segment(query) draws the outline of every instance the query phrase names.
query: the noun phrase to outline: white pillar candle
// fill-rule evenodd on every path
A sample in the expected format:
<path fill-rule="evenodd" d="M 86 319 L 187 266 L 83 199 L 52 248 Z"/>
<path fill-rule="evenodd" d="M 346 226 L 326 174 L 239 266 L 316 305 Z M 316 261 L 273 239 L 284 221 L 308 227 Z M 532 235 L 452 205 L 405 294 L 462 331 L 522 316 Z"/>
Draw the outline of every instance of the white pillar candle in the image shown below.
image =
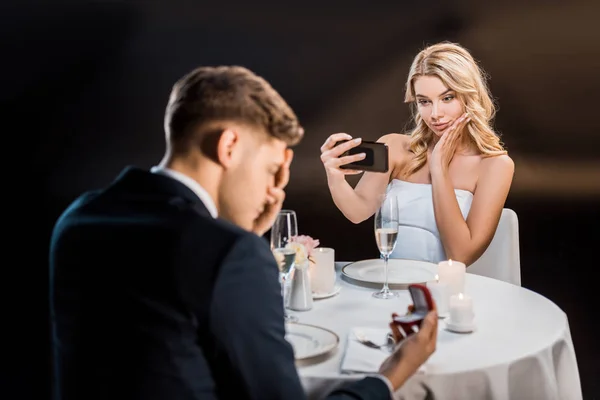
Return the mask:
<path fill-rule="evenodd" d="M 438 264 L 438 273 L 440 282 L 448 284 L 450 293 L 450 295 L 455 295 L 464 292 L 466 269 L 466 265 L 461 262 L 450 260 L 446 261 L 443 261 Z"/>
<path fill-rule="evenodd" d="M 312 256 L 313 262 L 311 262 L 310 275 L 312 292 L 318 294 L 328 294 L 333 292 L 336 280 L 335 267 L 335 249 L 320 247 L 313 250 Z"/>
<path fill-rule="evenodd" d="M 434 281 L 427 282 L 427 286 L 430 291 L 434 301 L 435 301 L 438 315 L 441 317 L 445 317 L 448 312 L 448 306 L 450 294 L 449 289 L 447 284 L 439 281 L 439 275 L 436 275 Z"/>
<path fill-rule="evenodd" d="M 472 325 L 474 317 L 473 308 L 472 298 L 469 296 L 462 293 L 458 293 L 460 294 L 451 296 L 450 301 L 450 322 L 454 325 L 458 326 L 463 325 Z"/>

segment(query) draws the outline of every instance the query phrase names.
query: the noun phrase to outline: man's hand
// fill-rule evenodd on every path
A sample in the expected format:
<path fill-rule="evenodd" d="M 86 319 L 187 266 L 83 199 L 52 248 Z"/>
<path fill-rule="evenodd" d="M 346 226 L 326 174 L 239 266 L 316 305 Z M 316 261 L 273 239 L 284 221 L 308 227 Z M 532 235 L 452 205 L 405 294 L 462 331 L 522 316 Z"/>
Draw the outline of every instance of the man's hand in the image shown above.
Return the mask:
<path fill-rule="evenodd" d="M 253 232 L 260 236 L 264 235 L 272 226 L 275 221 L 278 214 L 281 209 L 285 196 L 284 188 L 285 188 L 289 181 L 290 172 L 289 170 L 293 157 L 293 151 L 290 149 L 286 149 L 285 160 L 275 177 L 275 185 L 269 192 L 267 198 L 267 202 L 263 211 L 255 221 L 254 220 Z"/>
<path fill-rule="evenodd" d="M 384 361 L 380 368 L 379 373 L 388 378 L 395 390 L 401 387 L 419 368 L 423 364 L 424 364 L 436 348 L 438 325 L 438 313 L 434 310 L 429 312 L 423 321 L 418 332 L 410 335 L 405 338 L 394 323 L 390 323 L 390 327 L 397 341 L 402 340 L 392 355 Z"/>

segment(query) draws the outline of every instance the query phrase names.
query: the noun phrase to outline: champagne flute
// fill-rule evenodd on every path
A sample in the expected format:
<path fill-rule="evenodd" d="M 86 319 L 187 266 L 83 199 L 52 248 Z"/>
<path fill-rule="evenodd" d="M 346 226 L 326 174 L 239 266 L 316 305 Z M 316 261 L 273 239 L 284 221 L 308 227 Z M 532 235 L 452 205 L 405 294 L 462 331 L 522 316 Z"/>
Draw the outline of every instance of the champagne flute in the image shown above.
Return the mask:
<path fill-rule="evenodd" d="M 280 282 L 283 290 L 281 290 L 284 303 L 284 315 L 285 321 L 294 322 L 298 320 L 295 316 L 288 314 L 286 310 L 287 290 L 287 284 L 290 273 L 294 270 L 296 253 L 294 249 L 287 247 L 292 239 L 298 235 L 297 220 L 296 213 L 292 210 L 280 210 L 271 230 L 271 249 L 277 261 L 280 273 Z"/>
<path fill-rule="evenodd" d="M 397 198 L 394 196 L 385 196 L 380 207 L 376 213 L 374 222 L 375 234 L 377 245 L 384 260 L 384 272 L 385 278 L 383 287 L 380 291 L 373 293 L 373 296 L 380 299 L 389 299 L 398 297 L 398 294 L 389 290 L 388 283 L 388 262 L 389 256 L 393 251 L 396 245 L 397 241 L 399 222 Z"/>

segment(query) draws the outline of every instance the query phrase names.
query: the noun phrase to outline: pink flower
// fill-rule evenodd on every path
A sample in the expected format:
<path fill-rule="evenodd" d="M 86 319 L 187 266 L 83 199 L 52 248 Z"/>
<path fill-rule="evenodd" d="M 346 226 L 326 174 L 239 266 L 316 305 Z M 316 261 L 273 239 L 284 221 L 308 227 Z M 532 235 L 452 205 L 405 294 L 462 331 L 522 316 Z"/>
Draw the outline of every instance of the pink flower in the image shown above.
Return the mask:
<path fill-rule="evenodd" d="M 318 239 L 314 239 L 311 237 L 307 235 L 297 235 L 299 236 L 292 237 L 290 241 L 291 242 L 295 242 L 304 245 L 305 248 L 309 258 L 312 256 L 314 249 L 318 247 L 320 243 Z"/>

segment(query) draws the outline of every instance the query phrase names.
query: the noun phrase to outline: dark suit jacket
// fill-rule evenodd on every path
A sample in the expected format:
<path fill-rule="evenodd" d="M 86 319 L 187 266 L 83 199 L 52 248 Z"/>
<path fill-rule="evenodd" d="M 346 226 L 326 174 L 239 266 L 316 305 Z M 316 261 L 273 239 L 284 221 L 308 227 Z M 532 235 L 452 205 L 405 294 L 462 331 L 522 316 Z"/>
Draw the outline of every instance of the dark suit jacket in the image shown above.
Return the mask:
<path fill-rule="evenodd" d="M 137 399 L 300 399 L 305 397 L 294 363 L 293 349 L 285 339 L 282 300 L 275 261 L 264 239 L 222 220 L 213 218 L 192 190 L 172 178 L 129 167 L 107 189 L 82 195 L 60 217 L 53 231 L 50 254 L 52 336 L 54 356 L 56 396 L 61 399 L 105 399 L 114 398 Z M 333 392 L 331 397 L 389 399 L 389 391 L 384 382 L 376 378 L 368 378 Z"/>

